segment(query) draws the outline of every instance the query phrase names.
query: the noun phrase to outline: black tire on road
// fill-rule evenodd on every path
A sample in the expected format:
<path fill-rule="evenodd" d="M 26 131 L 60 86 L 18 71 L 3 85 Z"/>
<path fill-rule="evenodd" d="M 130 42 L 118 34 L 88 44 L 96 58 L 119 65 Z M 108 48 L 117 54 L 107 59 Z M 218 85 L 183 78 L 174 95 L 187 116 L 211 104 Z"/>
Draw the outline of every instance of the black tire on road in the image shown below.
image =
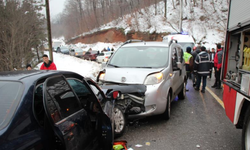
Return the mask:
<path fill-rule="evenodd" d="M 242 149 L 245 150 L 249 150 L 250 148 L 250 106 L 249 106 L 245 114 L 244 122 L 243 123 L 242 138 Z"/>
<path fill-rule="evenodd" d="M 164 111 L 163 116 L 165 120 L 169 120 L 170 119 L 171 107 L 171 97 L 169 92 L 167 98 L 167 103 L 165 113 Z"/>
<path fill-rule="evenodd" d="M 125 115 L 121 109 L 122 108 L 120 108 L 117 106 L 115 106 L 114 111 L 114 130 L 115 128 L 114 133 L 116 138 L 121 136 L 121 134 L 122 136 L 125 130 L 127 121 Z"/>
<path fill-rule="evenodd" d="M 182 89 L 178 95 L 178 98 L 182 100 L 183 99 L 185 99 L 186 93 L 186 82 L 184 82 L 182 86 Z"/>

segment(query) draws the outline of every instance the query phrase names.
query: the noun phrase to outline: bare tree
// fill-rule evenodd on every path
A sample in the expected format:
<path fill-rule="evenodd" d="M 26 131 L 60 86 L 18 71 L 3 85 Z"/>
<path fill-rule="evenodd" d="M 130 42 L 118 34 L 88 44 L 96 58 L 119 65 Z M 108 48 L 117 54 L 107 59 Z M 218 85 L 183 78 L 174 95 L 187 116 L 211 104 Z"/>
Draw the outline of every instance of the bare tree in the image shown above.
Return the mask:
<path fill-rule="evenodd" d="M 0 71 L 4 71 L 13 70 L 13 68 L 21 69 L 27 63 L 29 63 L 34 56 L 34 51 L 32 50 L 41 45 L 41 41 L 45 39 L 43 23 L 44 21 L 41 14 L 36 11 L 41 9 L 37 0 L 25 0 L 21 2 L 17 0 L 6 0 L 4 4 L 0 2 L 0 27 L 2 32 L 0 32 L 0 61 L 2 62 L 0 67 Z"/>

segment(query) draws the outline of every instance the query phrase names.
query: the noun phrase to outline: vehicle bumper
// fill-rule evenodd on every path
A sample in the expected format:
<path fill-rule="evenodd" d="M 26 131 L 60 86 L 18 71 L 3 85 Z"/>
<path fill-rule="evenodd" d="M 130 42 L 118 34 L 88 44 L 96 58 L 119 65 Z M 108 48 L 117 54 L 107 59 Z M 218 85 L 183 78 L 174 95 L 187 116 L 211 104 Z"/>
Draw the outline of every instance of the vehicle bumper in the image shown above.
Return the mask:
<path fill-rule="evenodd" d="M 141 114 L 130 115 L 129 118 L 138 118 L 150 116 L 157 115 L 164 113 L 165 109 L 166 109 L 167 99 L 168 90 L 165 89 L 162 82 L 158 84 L 152 85 L 147 85 L 147 89 L 145 93 L 145 102 L 144 104 L 145 108 L 145 112 L 139 113 Z"/>
<path fill-rule="evenodd" d="M 107 88 L 109 87 L 102 86 L 102 88 L 107 89 L 112 89 L 117 90 L 122 92 L 120 93 L 128 93 L 132 95 L 137 92 L 141 90 L 144 93 L 143 96 L 141 96 L 135 95 L 139 98 L 144 98 L 143 103 L 140 104 L 144 106 L 144 110 L 139 113 L 135 114 L 129 114 L 128 118 L 139 118 L 144 117 L 161 114 L 165 111 L 167 102 L 167 98 L 168 90 L 165 90 L 166 86 L 165 87 L 163 83 L 159 83 L 159 84 L 143 86 L 145 86 L 145 90 L 144 91 L 138 88 L 134 87 L 134 85 L 128 85 L 128 87 L 129 91 L 125 91 L 120 89 L 118 85 L 111 87 Z M 136 103 L 139 104 L 139 103 L 140 102 Z M 135 89 L 132 89 L 133 88 Z"/>

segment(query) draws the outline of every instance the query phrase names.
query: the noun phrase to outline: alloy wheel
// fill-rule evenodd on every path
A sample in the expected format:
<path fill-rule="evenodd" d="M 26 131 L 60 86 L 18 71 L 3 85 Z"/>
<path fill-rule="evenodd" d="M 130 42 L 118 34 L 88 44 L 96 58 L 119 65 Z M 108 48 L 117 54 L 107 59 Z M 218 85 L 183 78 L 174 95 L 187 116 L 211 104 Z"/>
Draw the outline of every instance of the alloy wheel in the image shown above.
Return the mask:
<path fill-rule="evenodd" d="M 123 131 L 125 126 L 125 118 L 123 113 L 120 109 L 116 108 L 114 110 L 115 116 L 114 114 L 115 129 L 115 133 L 119 133 Z"/>

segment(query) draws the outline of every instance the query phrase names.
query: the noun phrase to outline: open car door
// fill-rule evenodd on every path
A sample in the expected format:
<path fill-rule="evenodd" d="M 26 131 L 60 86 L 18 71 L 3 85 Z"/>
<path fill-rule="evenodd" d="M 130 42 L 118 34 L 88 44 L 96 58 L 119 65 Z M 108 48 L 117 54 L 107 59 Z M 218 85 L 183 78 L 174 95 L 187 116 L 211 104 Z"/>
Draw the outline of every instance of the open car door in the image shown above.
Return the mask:
<path fill-rule="evenodd" d="M 43 89 L 44 93 L 44 102 L 45 112 L 53 129 L 54 133 L 59 139 L 62 143 L 63 147 L 68 150 L 86 150 L 90 147 L 94 149 L 98 149 L 98 145 L 94 142 L 96 137 L 93 132 L 93 128 L 89 117 L 87 112 L 81 105 L 78 98 L 73 90 L 66 80 L 63 76 L 57 76 L 55 77 L 48 78 L 45 82 Z"/>

